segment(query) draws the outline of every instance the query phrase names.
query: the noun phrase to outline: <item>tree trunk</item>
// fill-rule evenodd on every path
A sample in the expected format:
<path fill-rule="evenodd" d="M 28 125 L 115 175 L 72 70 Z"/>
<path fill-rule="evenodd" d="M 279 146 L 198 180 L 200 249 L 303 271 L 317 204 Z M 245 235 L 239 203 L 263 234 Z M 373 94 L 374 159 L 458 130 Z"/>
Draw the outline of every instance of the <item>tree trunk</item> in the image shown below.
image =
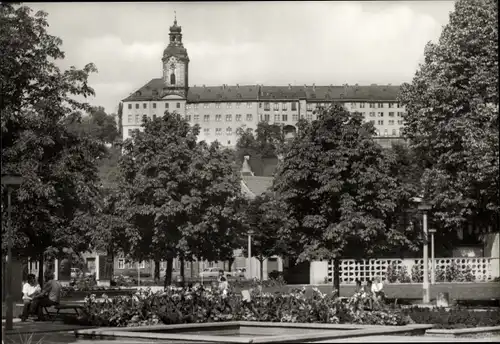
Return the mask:
<path fill-rule="evenodd" d="M 190 264 L 190 268 L 191 280 L 194 279 L 194 264 L 193 259 L 191 259 Z"/>
<path fill-rule="evenodd" d="M 39 262 L 38 277 L 38 281 L 40 286 L 44 286 L 44 259 L 43 252 L 40 256 Z"/>
<path fill-rule="evenodd" d="M 259 257 L 260 267 L 260 281 L 263 281 L 263 273 L 264 269 L 263 268 L 263 264 L 265 259 L 261 257 Z"/>
<path fill-rule="evenodd" d="M 159 283 L 160 279 L 160 265 L 161 263 L 159 259 L 155 259 L 154 262 L 154 278 L 155 284 Z"/>
<path fill-rule="evenodd" d="M 336 297 L 339 297 L 340 293 L 340 260 L 339 258 L 335 258 L 333 261 L 333 286 L 334 292 Z"/>
<path fill-rule="evenodd" d="M 230 258 L 228 261 L 228 271 L 232 271 L 232 267 L 234 262 L 234 258 Z"/>
<path fill-rule="evenodd" d="M 185 262 L 184 257 L 181 256 L 180 259 L 180 268 L 181 284 L 184 288 L 185 282 L 184 284 L 185 278 Z"/>
<path fill-rule="evenodd" d="M 167 258 L 167 266 L 166 270 L 164 283 L 164 287 L 170 286 L 172 281 L 172 277 L 173 261 L 173 256 L 172 258 L 171 256 Z"/>

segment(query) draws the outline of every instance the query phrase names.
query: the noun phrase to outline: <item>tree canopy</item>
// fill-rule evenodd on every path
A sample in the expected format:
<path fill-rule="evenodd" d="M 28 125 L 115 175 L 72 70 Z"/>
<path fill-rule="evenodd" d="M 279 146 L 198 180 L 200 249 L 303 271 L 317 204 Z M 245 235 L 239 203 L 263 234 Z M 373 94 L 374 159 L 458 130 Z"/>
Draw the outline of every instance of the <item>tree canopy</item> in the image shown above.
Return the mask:
<path fill-rule="evenodd" d="M 282 164 L 278 168 L 273 187 L 284 204 L 283 218 L 288 219 L 279 234 L 288 238 L 290 250 L 298 255 L 299 261 L 342 258 L 365 258 L 382 252 L 392 246 L 413 246 L 412 242 L 407 235 L 414 232 L 413 228 L 404 225 L 395 214 L 398 208 L 397 203 L 404 198 L 398 191 L 398 179 L 391 175 L 390 168 L 394 162 L 373 139 L 374 129 L 372 123 L 364 123 L 363 116 L 359 113 L 350 113 L 342 105 L 334 104 L 330 108 L 321 110 L 318 120 L 312 122 L 300 121 L 298 134 L 287 146 Z"/>
<path fill-rule="evenodd" d="M 425 60 L 419 67 L 411 84 L 403 84 L 399 101 L 406 107 L 404 135 L 410 139 L 410 148 L 414 150 L 423 171 L 421 191 L 433 207 L 433 218 L 437 219 L 443 227 L 458 228 L 466 222 L 473 223 L 485 231 L 491 224 L 495 229 L 498 225 L 499 205 L 499 173 L 498 70 L 498 2 L 493 0 L 476 1 L 460 0 L 455 3 L 455 10 L 450 15 L 449 24 L 445 26 L 437 43 L 428 43 L 424 50 Z"/>
<path fill-rule="evenodd" d="M 95 93 L 88 83 L 89 74 L 97 71 L 93 64 L 88 64 L 81 71 L 73 67 L 63 72 L 56 66 L 55 60 L 64 59 L 64 53 L 60 50 L 61 40 L 47 33 L 47 14 L 41 11 L 32 16 L 30 7 L 2 3 L 0 9 L 0 79 L 2 99 L 0 103 L 2 139 L 2 173 L 19 173 L 23 178 L 23 183 L 14 195 L 12 203 L 13 226 L 16 252 L 21 255 L 42 258 L 44 253 L 59 255 L 72 251 L 79 252 L 89 249 L 84 232 L 79 224 L 81 215 L 91 210 L 99 193 L 96 161 L 104 152 L 104 146 L 88 137 L 78 136 L 67 127 L 81 119 L 78 113 L 90 110 L 89 105 L 75 100 L 74 96 L 87 97 Z M 2 234 L 5 239 L 6 216 L 2 216 Z M 6 199 L 2 196 L 2 215 L 6 208 Z"/>

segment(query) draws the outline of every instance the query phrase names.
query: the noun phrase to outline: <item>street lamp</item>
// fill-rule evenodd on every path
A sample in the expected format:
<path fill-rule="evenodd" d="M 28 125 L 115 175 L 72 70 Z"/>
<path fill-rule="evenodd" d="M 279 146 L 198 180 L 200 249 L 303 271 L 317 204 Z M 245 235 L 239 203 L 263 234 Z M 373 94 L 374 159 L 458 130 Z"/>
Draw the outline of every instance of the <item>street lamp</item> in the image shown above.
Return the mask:
<path fill-rule="evenodd" d="M 423 212 L 423 229 L 424 235 L 423 258 L 423 303 L 427 305 L 430 301 L 430 294 L 428 273 L 429 269 L 428 264 L 429 255 L 428 250 L 428 240 L 427 217 L 427 212 L 432 208 L 423 198 L 419 197 L 414 197 L 413 200 L 414 202 L 419 204 L 417 208 Z"/>
<path fill-rule="evenodd" d="M 14 175 L 12 174 L 8 175 L 6 174 L 1 176 L 1 184 L 6 186 L 7 190 L 7 210 L 8 214 L 7 223 L 7 243 L 8 249 L 7 256 L 6 277 L 6 281 L 5 288 L 7 309 L 6 312 L 6 317 L 5 330 L 12 330 L 13 326 L 13 316 L 12 289 L 12 242 L 11 203 L 11 194 L 13 189 L 21 184 L 23 180 L 20 175 Z"/>
<path fill-rule="evenodd" d="M 251 237 L 253 233 L 253 231 L 251 230 L 249 231 L 248 232 L 248 251 L 247 266 L 248 264 L 247 270 L 247 278 L 250 279 L 251 279 L 251 266 L 252 268 L 251 259 L 252 255 L 251 254 Z"/>
<path fill-rule="evenodd" d="M 429 233 L 431 233 L 431 261 L 432 267 L 431 280 L 431 284 L 433 284 L 433 286 L 436 282 L 436 272 L 435 253 L 435 247 L 434 234 L 436 233 L 436 229 L 429 229 Z"/>

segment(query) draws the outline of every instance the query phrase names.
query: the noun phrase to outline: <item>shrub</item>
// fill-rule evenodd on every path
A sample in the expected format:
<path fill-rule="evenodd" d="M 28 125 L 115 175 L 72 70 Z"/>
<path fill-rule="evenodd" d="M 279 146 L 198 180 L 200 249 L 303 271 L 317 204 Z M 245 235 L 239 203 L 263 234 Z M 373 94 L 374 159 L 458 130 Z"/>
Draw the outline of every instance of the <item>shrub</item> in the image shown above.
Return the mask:
<path fill-rule="evenodd" d="M 284 276 L 284 275 L 282 271 L 273 270 L 275 271 L 271 271 L 268 275 L 269 279 L 273 279 L 276 280 L 280 278 L 280 276 L 283 280 Z"/>
<path fill-rule="evenodd" d="M 404 265 L 400 267 L 397 266 L 396 262 L 393 262 L 388 266 L 386 274 L 386 278 L 389 283 L 397 283 L 395 282 L 404 283 L 410 283 L 411 279 L 408 273 L 407 269 Z"/>

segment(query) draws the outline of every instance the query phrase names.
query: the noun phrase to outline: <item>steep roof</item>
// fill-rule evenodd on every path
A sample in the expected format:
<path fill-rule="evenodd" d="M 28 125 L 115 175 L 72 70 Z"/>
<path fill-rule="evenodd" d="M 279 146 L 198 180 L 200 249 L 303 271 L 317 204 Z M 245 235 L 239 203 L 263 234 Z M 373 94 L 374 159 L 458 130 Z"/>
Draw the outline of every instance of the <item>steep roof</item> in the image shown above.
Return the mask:
<path fill-rule="evenodd" d="M 266 100 L 271 101 L 275 100 L 298 99 L 302 99 L 306 98 L 309 101 L 323 101 L 338 100 L 342 99 L 346 101 L 353 100 L 376 101 L 395 101 L 400 91 L 400 87 L 391 85 L 349 86 L 275 86 L 253 85 L 223 85 L 219 86 L 194 86 L 188 88 L 187 102 L 202 102 L 247 101 Z M 163 90 L 166 89 L 162 78 L 154 78 L 122 101 L 160 100 L 163 96 Z"/>
<path fill-rule="evenodd" d="M 246 176 L 242 176 L 242 180 L 244 184 L 253 195 L 258 196 L 263 194 L 267 191 L 272 187 L 273 179 L 272 177 L 268 177 Z"/>

